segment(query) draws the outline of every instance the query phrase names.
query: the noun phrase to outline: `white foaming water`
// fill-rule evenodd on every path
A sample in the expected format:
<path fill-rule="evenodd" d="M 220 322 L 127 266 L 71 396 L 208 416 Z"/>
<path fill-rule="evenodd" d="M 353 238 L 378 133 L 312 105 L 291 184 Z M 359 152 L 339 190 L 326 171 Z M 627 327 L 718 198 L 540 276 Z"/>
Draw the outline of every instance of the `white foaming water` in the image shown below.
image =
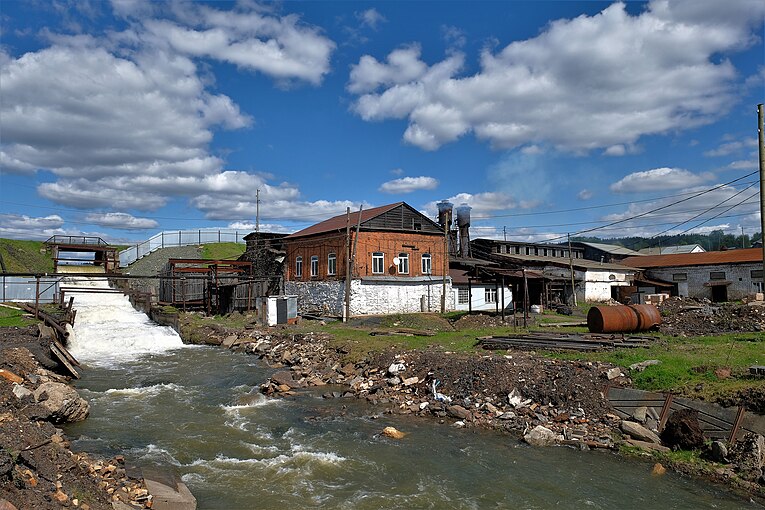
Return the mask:
<path fill-rule="evenodd" d="M 126 296 L 119 294 L 97 293 L 86 293 L 90 289 L 109 289 L 107 282 L 87 279 L 79 279 L 67 283 L 72 287 L 82 288 L 83 292 L 71 291 L 67 294 L 75 297 L 74 306 L 77 311 L 74 331 L 76 336 L 70 343 L 69 348 L 73 355 L 79 359 L 93 364 L 110 364 L 133 360 L 144 354 L 159 353 L 184 347 L 181 338 L 172 328 L 158 325 L 152 322 L 147 315 L 134 309 Z"/>

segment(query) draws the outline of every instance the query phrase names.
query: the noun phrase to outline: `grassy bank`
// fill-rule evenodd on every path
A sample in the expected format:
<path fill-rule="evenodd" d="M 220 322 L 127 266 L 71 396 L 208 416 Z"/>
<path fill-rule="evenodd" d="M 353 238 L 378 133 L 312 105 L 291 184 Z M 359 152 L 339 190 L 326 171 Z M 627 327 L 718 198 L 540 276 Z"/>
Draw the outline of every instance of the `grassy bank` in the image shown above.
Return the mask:
<path fill-rule="evenodd" d="M 49 273 L 53 271 L 53 262 L 50 254 L 46 252 L 45 245 L 40 241 L 0 239 L 0 252 L 7 272 L 26 273 Z"/>
<path fill-rule="evenodd" d="M 34 318 L 24 317 L 29 315 L 27 312 L 1 306 L 0 309 L 0 327 L 26 327 L 34 324 L 37 322 Z"/>

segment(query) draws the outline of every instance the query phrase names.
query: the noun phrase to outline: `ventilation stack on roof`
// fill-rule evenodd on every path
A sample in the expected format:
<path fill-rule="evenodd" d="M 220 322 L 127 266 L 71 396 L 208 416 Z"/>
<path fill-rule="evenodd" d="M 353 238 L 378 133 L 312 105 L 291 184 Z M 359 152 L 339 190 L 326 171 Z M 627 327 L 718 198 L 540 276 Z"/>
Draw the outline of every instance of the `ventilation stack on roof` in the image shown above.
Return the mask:
<path fill-rule="evenodd" d="M 459 231 L 460 251 L 460 255 L 464 258 L 470 257 L 470 237 L 469 233 L 470 221 L 470 212 L 472 208 L 466 204 L 463 204 L 456 208 L 457 222 Z"/>
<path fill-rule="evenodd" d="M 446 200 L 437 203 L 438 213 L 438 221 L 441 226 L 444 227 L 444 225 L 450 225 L 452 220 L 452 212 L 453 204 Z"/>

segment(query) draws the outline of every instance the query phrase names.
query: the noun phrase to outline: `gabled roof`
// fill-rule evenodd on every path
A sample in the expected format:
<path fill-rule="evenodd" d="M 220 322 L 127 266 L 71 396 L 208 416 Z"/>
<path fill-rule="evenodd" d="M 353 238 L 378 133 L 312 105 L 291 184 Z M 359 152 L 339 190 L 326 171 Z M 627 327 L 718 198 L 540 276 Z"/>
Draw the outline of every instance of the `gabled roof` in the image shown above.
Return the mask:
<path fill-rule="evenodd" d="M 686 245 L 682 245 L 659 247 L 653 246 L 655 247 L 644 248 L 639 250 L 640 254 L 653 255 L 665 255 L 676 254 L 691 253 L 698 248 L 700 252 L 706 251 L 700 244 L 687 244 Z"/>
<path fill-rule="evenodd" d="M 630 257 L 621 261 L 622 264 L 640 268 L 671 267 L 726 264 L 735 263 L 754 263 L 763 261 L 763 254 L 762 249 L 756 248 L 740 249 L 723 251 L 662 255 L 647 255 L 636 257 Z"/>
<path fill-rule="evenodd" d="M 287 240 L 330 232 L 344 232 L 347 225 L 347 214 L 342 214 L 328 219 L 289 235 L 284 238 Z M 376 218 L 380 217 L 398 208 L 404 208 L 408 209 L 410 213 L 420 217 L 423 222 L 426 222 L 440 229 L 437 224 L 404 202 L 399 202 L 377 207 L 366 210 L 362 210 L 360 222 L 361 228 L 365 228 L 365 224 Z M 359 215 L 358 211 L 351 211 L 350 218 L 350 222 L 352 230 L 359 222 Z M 410 230 L 408 229 L 398 228 L 397 230 Z"/>
<path fill-rule="evenodd" d="M 578 241 L 571 244 L 579 244 L 584 246 L 588 246 L 595 249 L 608 253 L 616 255 L 633 256 L 637 256 L 641 254 L 637 252 L 628 248 L 617 245 L 614 245 L 602 243 L 582 242 Z"/>

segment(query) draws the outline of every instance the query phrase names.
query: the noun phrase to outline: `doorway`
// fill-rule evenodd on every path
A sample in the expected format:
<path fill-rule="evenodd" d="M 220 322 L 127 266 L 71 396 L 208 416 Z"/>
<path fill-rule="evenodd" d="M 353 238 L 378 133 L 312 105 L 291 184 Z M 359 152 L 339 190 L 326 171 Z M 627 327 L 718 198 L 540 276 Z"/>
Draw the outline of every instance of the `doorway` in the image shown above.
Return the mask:
<path fill-rule="evenodd" d="M 711 287 L 712 293 L 712 301 L 717 303 L 721 302 L 725 302 L 728 300 L 727 293 L 727 285 L 716 285 Z"/>

